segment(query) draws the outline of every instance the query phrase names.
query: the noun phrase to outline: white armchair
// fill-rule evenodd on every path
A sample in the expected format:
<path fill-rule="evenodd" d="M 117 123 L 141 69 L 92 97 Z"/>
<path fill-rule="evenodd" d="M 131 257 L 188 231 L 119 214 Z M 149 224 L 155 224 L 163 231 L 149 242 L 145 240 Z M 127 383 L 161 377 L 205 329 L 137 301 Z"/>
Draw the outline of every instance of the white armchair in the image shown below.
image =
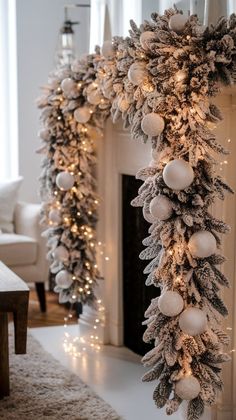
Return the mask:
<path fill-rule="evenodd" d="M 0 260 L 8 266 L 13 271 L 27 283 L 35 283 L 40 306 L 42 312 L 46 312 L 45 284 L 48 280 L 49 268 L 46 258 L 46 243 L 45 239 L 41 237 L 41 229 L 39 224 L 40 214 L 40 205 L 36 204 L 31 204 L 19 202 L 16 206 L 14 216 L 14 233 L 0 233 Z"/>

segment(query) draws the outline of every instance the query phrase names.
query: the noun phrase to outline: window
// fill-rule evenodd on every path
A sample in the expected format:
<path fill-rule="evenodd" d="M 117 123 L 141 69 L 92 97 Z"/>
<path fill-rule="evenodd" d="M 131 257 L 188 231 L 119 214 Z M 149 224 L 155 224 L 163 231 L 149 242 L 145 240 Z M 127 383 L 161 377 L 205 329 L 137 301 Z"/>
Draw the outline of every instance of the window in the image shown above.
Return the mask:
<path fill-rule="evenodd" d="M 0 179 L 9 178 L 14 177 L 18 175 L 18 142 L 17 109 L 17 66 L 16 43 L 16 25 L 15 0 L 1 0 L 0 5 L 0 87 L 1 85 L 0 93 Z"/>

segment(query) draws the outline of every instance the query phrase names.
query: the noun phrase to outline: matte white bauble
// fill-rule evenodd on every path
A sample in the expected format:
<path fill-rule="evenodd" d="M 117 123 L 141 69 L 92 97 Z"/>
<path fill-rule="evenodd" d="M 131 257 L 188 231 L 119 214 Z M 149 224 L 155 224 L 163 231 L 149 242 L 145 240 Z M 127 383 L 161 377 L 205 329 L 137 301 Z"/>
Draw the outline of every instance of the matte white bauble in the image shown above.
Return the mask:
<path fill-rule="evenodd" d="M 181 33 L 183 31 L 188 20 L 188 18 L 187 17 L 179 13 L 172 16 L 171 17 L 169 21 L 169 28 L 177 33 Z"/>
<path fill-rule="evenodd" d="M 158 302 L 158 306 L 161 313 L 167 316 L 171 317 L 176 316 L 182 312 L 184 306 L 184 302 L 180 294 L 174 291 L 165 291 L 159 298 Z"/>
<path fill-rule="evenodd" d="M 163 221 L 169 219 L 171 216 L 173 212 L 172 203 L 166 196 L 162 195 L 158 195 L 151 200 L 150 205 L 150 212 L 152 216 L 158 219 Z"/>
<path fill-rule="evenodd" d="M 188 307 L 185 311 L 181 313 L 179 320 L 179 325 L 181 330 L 185 333 L 191 336 L 193 336 L 201 334 L 206 331 L 207 325 L 207 319 L 206 315 L 203 311 L 198 308 L 192 307 Z"/>
<path fill-rule="evenodd" d="M 155 33 L 151 31 L 147 31 L 143 32 L 140 36 L 140 43 L 142 47 L 144 50 L 148 50 L 149 48 L 149 42 L 155 39 Z"/>
<path fill-rule="evenodd" d="M 81 123 L 85 123 L 88 122 L 91 116 L 90 109 L 88 107 L 84 106 L 85 107 L 77 108 L 74 112 L 74 116 L 77 122 Z"/>
<path fill-rule="evenodd" d="M 43 128 L 39 130 L 38 135 L 41 139 L 45 141 L 49 140 L 51 135 L 49 130 L 45 128 Z"/>
<path fill-rule="evenodd" d="M 191 185 L 194 179 L 194 173 L 192 168 L 190 164 L 184 160 L 180 159 L 176 159 L 169 162 L 168 162 L 164 169 L 163 174 L 163 178 L 166 185 L 170 188 L 174 190 L 183 190 Z"/>
<path fill-rule="evenodd" d="M 61 214 L 59 210 L 57 209 L 53 209 L 51 210 L 50 210 L 49 214 L 49 218 L 51 222 L 59 224 L 60 222 L 61 224 Z"/>
<path fill-rule="evenodd" d="M 69 288 L 73 282 L 71 273 L 70 273 L 66 270 L 60 270 L 62 271 L 58 272 L 55 278 L 56 284 L 60 287 L 64 289 Z"/>
<path fill-rule="evenodd" d="M 146 64 L 142 62 L 134 62 L 130 67 L 128 71 L 128 78 L 130 82 L 131 82 L 135 85 L 139 85 L 143 83 L 147 78 Z"/>
<path fill-rule="evenodd" d="M 74 176 L 68 172 L 64 171 L 59 173 L 56 178 L 56 183 L 58 187 L 59 188 L 66 191 L 72 188 L 74 184 Z"/>
<path fill-rule="evenodd" d="M 191 375 L 185 377 L 181 379 L 176 383 L 175 390 L 176 393 L 181 399 L 186 400 L 191 400 L 197 397 L 201 391 L 201 387 L 199 382 L 197 378 Z"/>
<path fill-rule="evenodd" d="M 63 262 L 67 262 L 69 258 L 69 253 L 67 249 L 62 245 L 59 245 L 54 251 L 54 259 Z"/>
<path fill-rule="evenodd" d="M 158 114 L 153 112 L 152 113 L 146 114 L 143 118 L 141 122 L 141 128 L 144 133 L 152 137 L 160 135 L 164 129 L 165 125 L 164 119 Z"/>
<path fill-rule="evenodd" d="M 156 218 L 152 216 L 149 210 L 144 208 L 143 206 L 143 216 L 145 220 L 149 223 L 154 223 L 156 220 Z"/>
<path fill-rule="evenodd" d="M 94 90 L 88 94 L 87 98 L 90 103 L 94 105 L 98 105 L 100 102 L 102 98 L 102 97 L 101 93 L 97 90 Z"/>
<path fill-rule="evenodd" d="M 70 78 L 64 78 L 66 79 L 62 80 L 61 84 L 61 88 L 63 92 L 67 95 L 71 94 L 76 88 L 76 84 L 74 80 Z"/>
<path fill-rule="evenodd" d="M 102 55 L 106 58 L 110 58 L 114 57 L 115 53 L 114 45 L 113 45 L 112 41 L 108 40 L 105 40 L 101 48 L 101 55 Z"/>
<path fill-rule="evenodd" d="M 191 236 L 188 244 L 189 250 L 192 256 L 198 258 L 205 258 L 210 256 L 216 252 L 217 244 L 216 245 L 216 240 L 212 233 L 208 231 L 197 231 Z"/>

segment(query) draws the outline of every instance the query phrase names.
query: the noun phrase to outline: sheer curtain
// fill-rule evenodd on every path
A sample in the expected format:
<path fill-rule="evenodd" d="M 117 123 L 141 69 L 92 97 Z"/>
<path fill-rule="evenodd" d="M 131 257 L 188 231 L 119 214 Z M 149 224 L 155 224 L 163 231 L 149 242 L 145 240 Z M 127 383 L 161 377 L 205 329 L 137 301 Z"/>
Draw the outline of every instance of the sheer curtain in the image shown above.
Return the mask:
<path fill-rule="evenodd" d="M 18 175 L 18 148 L 17 105 L 17 66 L 16 43 L 16 25 L 15 4 L 15 0 L 1 0 L 0 3 L 0 87 L 1 85 L 0 92 L 0 180 L 15 177 Z"/>
<path fill-rule="evenodd" d="M 130 28 L 129 21 L 132 18 L 136 23 L 140 24 L 142 20 L 142 0 L 95 0 L 91 0 L 91 13 L 90 36 L 90 52 L 93 52 L 95 44 L 101 45 L 105 39 L 108 39 L 115 35 L 123 36 L 127 36 Z"/>
<path fill-rule="evenodd" d="M 221 16 L 228 15 L 236 11 L 236 0 L 91 0 L 91 15 L 90 38 L 90 50 L 92 53 L 95 44 L 101 45 L 104 39 L 108 39 L 115 35 L 125 36 L 128 35 L 129 24 L 129 20 L 132 19 L 139 24 L 144 19 L 149 19 L 151 12 L 155 11 L 162 14 L 164 10 L 176 4 L 177 7 L 181 9 L 186 13 L 197 13 L 201 22 L 208 26 L 209 23 L 213 23 Z"/>

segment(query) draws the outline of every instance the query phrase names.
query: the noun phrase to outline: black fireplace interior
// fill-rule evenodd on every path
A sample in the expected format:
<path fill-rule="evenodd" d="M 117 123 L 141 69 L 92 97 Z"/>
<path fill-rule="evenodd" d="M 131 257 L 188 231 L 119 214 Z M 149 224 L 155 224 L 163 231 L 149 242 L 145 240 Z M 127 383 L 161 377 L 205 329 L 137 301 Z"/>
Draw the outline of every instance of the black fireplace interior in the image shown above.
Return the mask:
<path fill-rule="evenodd" d="M 141 325 L 144 318 L 144 313 L 149 305 L 152 298 L 156 297 L 159 293 L 159 289 L 153 286 L 146 286 L 145 282 L 146 276 L 142 273 L 149 261 L 141 261 L 138 256 L 144 248 L 141 241 L 148 236 L 148 229 L 150 224 L 145 221 L 142 214 L 142 208 L 133 207 L 129 204 L 133 198 L 137 196 L 138 188 L 142 185 L 142 181 L 136 180 L 135 176 L 126 175 L 122 175 L 122 203 L 123 247 L 123 297 L 124 319 L 124 345 L 136 353 L 143 355 L 154 346 L 142 342 L 142 337 L 146 327 Z"/>

